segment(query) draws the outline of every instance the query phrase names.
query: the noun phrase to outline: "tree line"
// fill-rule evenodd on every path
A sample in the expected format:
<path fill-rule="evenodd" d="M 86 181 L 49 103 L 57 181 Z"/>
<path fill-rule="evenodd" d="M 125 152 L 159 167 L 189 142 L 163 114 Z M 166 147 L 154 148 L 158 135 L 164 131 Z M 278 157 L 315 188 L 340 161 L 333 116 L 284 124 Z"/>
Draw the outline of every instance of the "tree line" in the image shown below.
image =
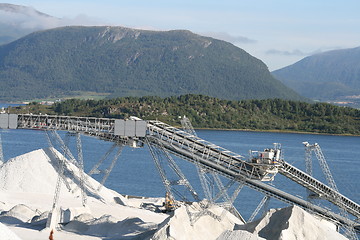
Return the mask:
<path fill-rule="evenodd" d="M 131 116 L 136 116 L 145 120 L 156 119 L 163 121 L 171 125 L 180 126 L 180 117 L 186 115 L 191 121 L 194 128 L 235 129 L 262 130 L 287 131 L 320 133 L 335 134 L 343 134 L 360 135 L 360 110 L 347 107 L 340 107 L 325 103 L 308 103 L 304 102 L 278 99 L 254 100 L 223 100 L 209 96 L 188 94 L 189 95 L 176 96 L 164 98 L 154 96 L 142 97 L 127 97 L 99 100 L 89 100 L 71 99 L 56 103 L 51 106 L 45 106 L 35 103 L 28 105 L 11 109 L 12 112 L 22 113 L 70 115 L 115 118 L 127 118 Z"/>

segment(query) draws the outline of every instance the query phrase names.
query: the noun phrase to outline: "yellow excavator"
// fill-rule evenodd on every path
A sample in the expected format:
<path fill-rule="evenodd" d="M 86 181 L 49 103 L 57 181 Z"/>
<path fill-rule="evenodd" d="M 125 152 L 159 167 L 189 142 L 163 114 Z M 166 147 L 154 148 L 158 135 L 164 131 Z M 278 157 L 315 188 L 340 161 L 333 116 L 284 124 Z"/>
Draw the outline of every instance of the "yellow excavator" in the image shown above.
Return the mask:
<path fill-rule="evenodd" d="M 174 210 L 175 208 L 174 200 L 170 193 L 168 192 L 166 192 L 164 205 L 166 213 L 167 212 L 169 212 Z"/>

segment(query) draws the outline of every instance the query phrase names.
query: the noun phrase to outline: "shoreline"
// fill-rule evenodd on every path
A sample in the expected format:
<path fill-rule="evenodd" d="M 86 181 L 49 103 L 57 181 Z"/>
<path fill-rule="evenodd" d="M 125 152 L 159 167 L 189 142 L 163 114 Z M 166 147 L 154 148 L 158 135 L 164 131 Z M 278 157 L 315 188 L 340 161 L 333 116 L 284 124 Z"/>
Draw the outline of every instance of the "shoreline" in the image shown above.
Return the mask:
<path fill-rule="evenodd" d="M 205 127 L 201 128 L 196 128 L 196 127 L 193 129 L 198 130 L 206 130 L 225 131 L 234 131 L 251 132 L 255 132 L 282 133 L 301 134 L 323 135 L 332 136 L 348 136 L 359 137 L 360 135 L 360 134 L 343 134 L 329 133 L 311 132 L 301 131 L 285 130 L 281 130 L 275 129 L 271 130 L 259 129 L 247 129 L 227 128 L 209 128 Z M 27 105 L 24 101 L 20 102 L 21 101 L 15 102 L 10 102 L 12 101 L 8 102 L 0 102 L 4 105 L 8 104 L 15 105 Z M 174 126 L 180 129 L 182 128 L 179 124 Z M 9 106 L 12 107 L 14 106 Z"/>
<path fill-rule="evenodd" d="M 194 130 L 206 130 L 225 131 L 232 131 L 251 132 L 261 132 L 278 133 L 282 133 L 301 134 L 318 135 L 337 136 L 344 136 L 359 137 L 360 135 L 352 134 L 341 134 L 327 133 L 309 132 L 298 131 L 284 130 L 263 130 L 257 129 L 259 130 L 249 129 L 231 129 L 213 128 L 194 128 Z"/>

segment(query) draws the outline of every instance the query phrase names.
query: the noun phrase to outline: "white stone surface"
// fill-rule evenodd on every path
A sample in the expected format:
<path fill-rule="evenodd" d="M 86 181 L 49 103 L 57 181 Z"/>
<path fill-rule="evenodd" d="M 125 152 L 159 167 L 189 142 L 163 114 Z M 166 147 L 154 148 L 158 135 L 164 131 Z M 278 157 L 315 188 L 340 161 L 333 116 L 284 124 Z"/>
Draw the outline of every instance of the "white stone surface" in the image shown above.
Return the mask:
<path fill-rule="evenodd" d="M 242 230 L 246 230 L 252 233 L 257 234 L 261 237 L 268 239 L 281 240 L 321 240 L 325 239 L 330 240 L 338 240 L 347 239 L 344 236 L 337 232 L 334 225 L 324 220 L 319 219 L 300 208 L 296 206 L 292 206 L 280 209 L 271 209 L 265 216 L 258 220 L 239 227 Z"/>
<path fill-rule="evenodd" d="M 155 240 L 163 240 L 167 239 L 186 240 L 190 239 L 207 240 L 215 239 L 225 231 L 228 230 L 232 230 L 236 224 L 244 224 L 229 212 L 224 209 L 217 206 L 211 206 L 208 210 L 210 214 L 205 214 L 198 218 L 195 216 L 203 211 L 198 203 L 194 203 L 190 206 L 182 206 L 174 211 L 174 215 L 166 220 L 161 224 L 160 228 L 155 234 L 153 238 Z"/>
<path fill-rule="evenodd" d="M 6 226 L 1 223 L 0 224 L 0 239 L 3 240 L 22 240 L 19 237 Z"/>
<path fill-rule="evenodd" d="M 266 239 L 277 240 L 341 240 L 346 238 L 337 232 L 334 225 L 324 220 L 319 219 L 297 207 L 290 207 L 282 209 L 272 209 L 265 216 L 258 220 L 244 225 L 240 220 L 222 208 L 215 206 L 209 207 L 207 214 L 197 217 L 203 210 L 198 203 L 181 207 L 175 210 L 172 217 L 166 214 L 153 212 L 145 209 L 140 206 L 160 206 L 164 198 L 147 198 L 129 199 L 103 186 L 100 192 L 95 191 L 99 183 L 91 177 L 87 177 L 86 190 L 89 194 L 86 207 L 82 206 L 81 195 L 79 187 L 79 169 L 73 164 L 67 163 L 66 170 L 74 173 L 74 177 L 66 178 L 72 190 L 68 191 L 64 184 L 62 184 L 56 213 L 63 224 L 59 225 L 56 220 L 51 226 L 54 231 L 54 239 L 68 240 L 129 239 L 133 237 L 137 239 L 170 240 L 206 240 L 233 240 L 237 239 L 260 240 Z M 52 208 L 58 175 L 57 166 L 57 157 L 64 158 L 59 152 L 46 149 L 40 149 L 9 160 L 0 166 L 0 240 L 31 240 L 48 239 L 51 229 L 45 226 Z M 57 156 L 53 156 L 53 151 Z M 114 201 L 116 197 L 119 201 Z M 203 205 L 208 203 L 204 201 Z"/>

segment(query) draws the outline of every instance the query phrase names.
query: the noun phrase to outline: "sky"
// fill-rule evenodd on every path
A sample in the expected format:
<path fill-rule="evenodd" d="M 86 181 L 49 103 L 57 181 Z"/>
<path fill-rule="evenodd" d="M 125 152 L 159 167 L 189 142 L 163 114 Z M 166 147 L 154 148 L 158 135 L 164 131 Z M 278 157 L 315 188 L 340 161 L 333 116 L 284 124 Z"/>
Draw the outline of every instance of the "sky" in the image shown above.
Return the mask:
<path fill-rule="evenodd" d="M 304 0 L 300 1 L 280 0 L 154 0 L 60 0 L 13 0 L 7 3 L 29 6 L 39 11 L 65 20 L 68 24 L 97 25 L 110 25 L 152 30 L 163 30 L 186 29 L 198 34 L 224 40 L 230 42 L 263 61 L 271 71 L 290 65 L 310 55 L 336 49 L 360 47 L 360 0 Z"/>

